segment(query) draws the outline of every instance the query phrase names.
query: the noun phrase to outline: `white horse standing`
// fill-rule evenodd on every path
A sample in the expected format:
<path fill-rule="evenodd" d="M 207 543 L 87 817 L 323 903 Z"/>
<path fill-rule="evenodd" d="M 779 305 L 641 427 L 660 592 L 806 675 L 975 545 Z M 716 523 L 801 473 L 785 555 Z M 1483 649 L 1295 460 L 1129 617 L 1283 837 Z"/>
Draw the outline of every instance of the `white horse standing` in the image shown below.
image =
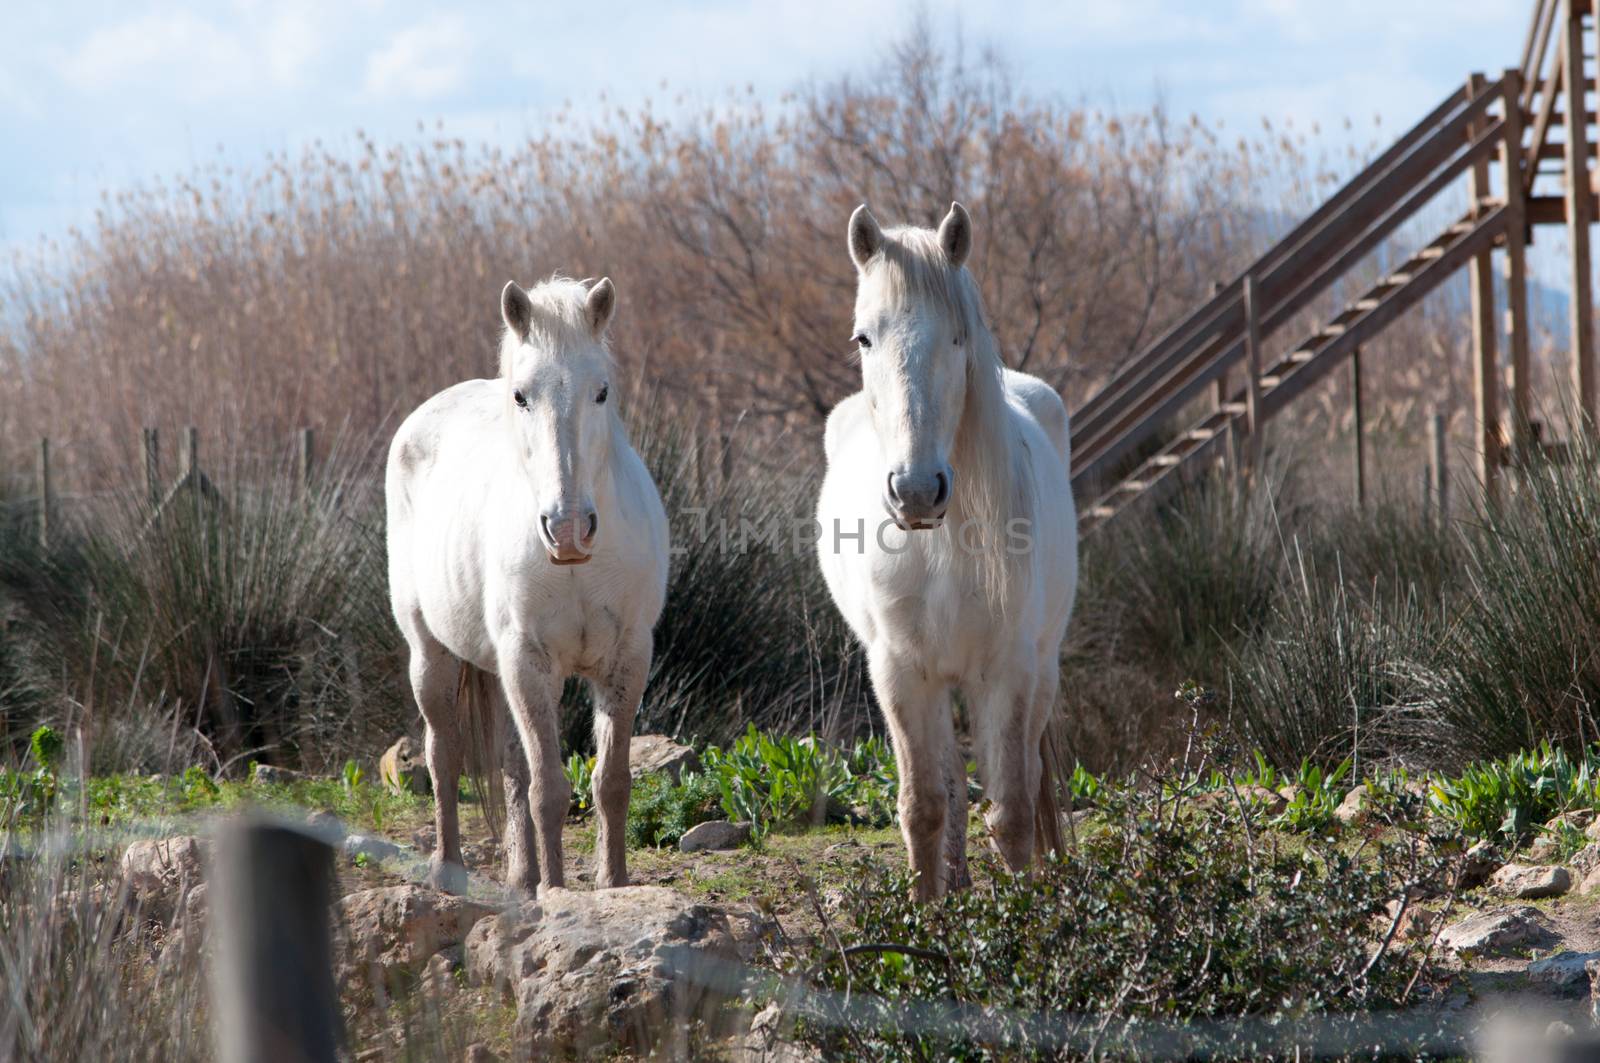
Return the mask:
<path fill-rule="evenodd" d="M 394 613 L 410 647 L 410 680 L 426 724 L 426 753 L 436 801 L 437 842 L 432 873 L 437 886 L 459 889 L 464 884 L 456 803 L 465 734 L 474 699 L 491 736 L 508 705 L 517 734 L 504 733 L 507 885 L 530 891 L 563 885 L 561 829 L 571 795 L 559 755 L 558 712 L 564 678 L 577 673 L 590 679 L 596 707 L 597 887 L 626 885 L 625 822 L 630 789 L 630 735 L 652 657 L 652 629 L 664 604 L 669 532 L 660 496 L 608 398 L 611 363 L 603 338 L 616 298 L 609 278 L 592 285 L 557 278 L 527 291 L 510 282 L 503 291 L 499 379 L 464 381 L 430 398 L 403 422 L 390 448 L 386 480 L 391 595 Z"/>
<path fill-rule="evenodd" d="M 966 771 L 954 744 L 950 691 L 959 688 L 968 707 L 979 771 L 992 806 L 986 819 L 999 852 L 1013 870 L 1028 865 L 1036 843 L 1036 809 L 1043 771 L 1041 742 L 1059 687 L 1059 655 L 1077 589 L 1077 528 L 1069 477 L 1067 413 L 1058 395 L 1041 380 L 1004 368 L 972 275 L 964 266 L 973 242 L 970 218 L 954 203 L 937 232 L 911 227 L 883 231 L 864 205 L 850 218 L 848 246 L 858 271 L 854 341 L 859 345 L 864 387 L 833 410 L 826 427 L 827 472 L 818 502 L 821 565 L 835 602 L 867 650 L 873 687 L 887 718 L 899 767 L 899 813 L 919 899 L 966 883 Z"/>

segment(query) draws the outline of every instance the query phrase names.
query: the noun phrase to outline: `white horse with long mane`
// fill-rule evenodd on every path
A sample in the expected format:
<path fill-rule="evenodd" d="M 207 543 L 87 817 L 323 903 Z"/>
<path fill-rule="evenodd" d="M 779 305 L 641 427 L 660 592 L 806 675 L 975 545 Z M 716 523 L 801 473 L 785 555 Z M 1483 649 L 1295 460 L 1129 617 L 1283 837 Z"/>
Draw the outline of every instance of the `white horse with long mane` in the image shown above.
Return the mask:
<path fill-rule="evenodd" d="M 456 796 L 467 735 L 488 732 L 489 762 L 503 752 L 508 885 L 531 892 L 564 884 L 560 833 L 571 795 L 559 755 L 558 714 L 564 679 L 577 674 L 590 680 L 596 708 L 597 887 L 626 885 L 625 822 L 630 789 L 629 746 L 633 722 L 652 660 L 652 630 L 663 606 L 668 562 L 668 524 L 657 489 L 629 440 L 610 396 L 612 365 L 604 337 L 617 298 L 609 278 L 592 284 L 556 278 L 527 291 L 509 282 L 502 292 L 503 335 L 498 379 L 464 381 L 432 397 L 404 420 L 390 448 L 386 479 L 391 594 L 394 613 L 410 647 L 410 678 L 426 727 L 426 755 L 435 793 L 437 838 L 431 876 L 440 887 L 458 889 L 464 884 Z M 508 707 L 516 732 L 499 724 Z"/>
<path fill-rule="evenodd" d="M 1044 767 L 1041 743 L 1059 688 L 1059 656 L 1077 589 L 1077 528 L 1069 477 L 1068 421 L 1064 405 L 1048 384 L 1004 367 L 966 261 L 973 243 L 971 218 L 954 203 L 937 231 L 911 227 L 883 230 L 864 205 L 849 220 L 848 247 L 858 272 L 854 341 L 859 348 L 864 388 L 835 407 L 826 426 L 827 469 L 818 504 L 820 562 L 833 598 L 866 649 L 874 691 L 888 721 L 899 769 L 899 814 L 919 898 L 932 898 L 966 883 L 966 778 L 954 739 L 951 692 L 960 689 L 968 711 L 992 838 L 1009 867 L 1023 868 L 1056 824 L 1036 820 Z"/>

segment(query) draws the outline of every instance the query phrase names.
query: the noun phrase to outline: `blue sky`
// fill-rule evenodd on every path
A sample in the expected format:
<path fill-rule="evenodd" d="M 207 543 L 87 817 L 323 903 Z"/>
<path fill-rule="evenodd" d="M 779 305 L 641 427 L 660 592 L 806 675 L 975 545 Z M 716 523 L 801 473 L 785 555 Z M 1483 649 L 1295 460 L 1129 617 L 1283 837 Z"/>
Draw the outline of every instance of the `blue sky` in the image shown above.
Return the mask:
<path fill-rule="evenodd" d="M 916 10 L 902 0 L 660 0 L 650 4 L 541 2 L 436 5 L 405 0 L 228 0 L 211 4 L 3 0 L 7 31 L 0 46 L 0 245 L 23 245 L 90 218 L 101 193 L 222 156 L 236 166 L 319 138 L 337 145 L 359 127 L 389 140 L 437 119 L 468 139 L 520 140 L 568 99 L 582 108 L 604 93 L 621 102 L 684 96 L 703 103 L 745 86 L 770 99 L 804 81 L 847 72 L 869 78 L 874 59 Z M 1028 92 L 1137 108 L 1161 97 L 1174 111 L 1256 128 L 1262 116 L 1372 143 L 1375 114 L 1391 132 L 1406 126 L 1475 69 L 1491 72 L 1516 64 L 1530 5 L 1516 0 L 1015 0 L 1003 4 L 929 0 L 924 6 L 940 31 L 960 30 L 970 45 L 996 45 Z M 1356 120 L 1356 134 L 1342 133 L 1344 117 Z"/>

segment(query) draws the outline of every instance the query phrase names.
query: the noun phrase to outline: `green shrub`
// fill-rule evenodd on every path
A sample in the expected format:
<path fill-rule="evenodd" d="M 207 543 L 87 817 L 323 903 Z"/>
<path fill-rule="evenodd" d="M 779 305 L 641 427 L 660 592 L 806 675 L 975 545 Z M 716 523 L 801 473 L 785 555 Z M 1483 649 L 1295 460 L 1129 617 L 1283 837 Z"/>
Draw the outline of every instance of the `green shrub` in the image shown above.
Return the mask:
<path fill-rule="evenodd" d="M 846 816 L 851 808 L 866 807 L 873 818 L 887 821 L 897 796 L 897 778 L 890 748 L 880 739 L 866 739 L 844 753 L 827 745 L 814 735 L 796 738 L 759 732 L 753 725 L 725 750 L 709 749 L 702 757 L 706 772 L 719 782 L 722 806 L 730 818 L 752 822 L 758 835 L 779 824 L 819 824 Z"/>
<path fill-rule="evenodd" d="M 1204 811 L 1176 820 L 1158 818 L 1144 799 L 1119 799 L 1105 813 L 1105 826 L 1085 834 L 1079 849 L 1027 873 L 1010 875 L 987 859 L 980 861 L 979 886 L 924 905 L 909 900 L 908 878 L 869 861 L 846 879 L 841 919 L 790 958 L 787 970 L 828 994 L 803 998 L 800 1027 L 807 1041 L 840 1058 L 908 1059 L 1093 1058 L 1251 1058 L 1319 1051 L 1306 1020 L 1331 1013 L 1386 1010 L 1402 1005 L 1418 961 L 1395 942 L 1374 962 L 1375 913 L 1405 890 L 1407 882 L 1437 869 L 1410 846 L 1382 845 L 1363 862 L 1312 836 L 1298 852 L 1254 845 L 1225 815 Z M 1225 1020 L 1263 1019 L 1236 1027 Z"/>
<path fill-rule="evenodd" d="M 1470 835 L 1487 838 L 1501 838 L 1514 843 L 1526 838 L 1534 828 L 1568 808 L 1600 806 L 1600 749 L 1591 748 L 1575 760 L 1546 741 L 1534 750 L 1518 753 L 1496 761 L 1467 764 L 1458 775 L 1437 779 L 1430 788 L 1430 803 L 1434 809 L 1460 825 Z"/>
<path fill-rule="evenodd" d="M 627 819 L 627 842 L 630 847 L 661 847 L 675 845 L 688 830 L 697 824 L 721 818 L 721 789 L 711 776 L 685 770 L 676 785 L 668 775 L 660 773 L 646 774 L 633 785 Z"/>

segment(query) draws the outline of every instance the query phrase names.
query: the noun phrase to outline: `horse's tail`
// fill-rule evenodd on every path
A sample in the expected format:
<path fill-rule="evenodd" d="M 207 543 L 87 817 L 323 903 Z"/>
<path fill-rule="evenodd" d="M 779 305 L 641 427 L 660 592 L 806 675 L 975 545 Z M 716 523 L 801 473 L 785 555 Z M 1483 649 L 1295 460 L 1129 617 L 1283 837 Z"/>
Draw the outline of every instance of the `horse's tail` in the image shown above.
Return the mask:
<path fill-rule="evenodd" d="M 503 737 L 499 733 L 499 728 L 510 723 L 501 719 L 505 714 L 498 711 L 501 700 L 491 686 L 498 678 L 463 661 L 460 666 L 456 702 L 464 749 L 464 761 L 470 787 L 481 809 L 491 837 L 498 843 L 502 836 L 502 826 L 505 816 L 501 755 Z"/>
<path fill-rule="evenodd" d="M 1039 798 L 1036 804 L 1035 827 L 1035 853 L 1038 858 L 1050 853 L 1060 854 L 1065 852 L 1061 830 L 1062 816 L 1058 787 L 1067 786 L 1068 813 L 1071 813 L 1071 774 L 1062 761 L 1055 733 L 1057 722 L 1053 714 L 1040 739 L 1040 752 L 1042 767 Z"/>

